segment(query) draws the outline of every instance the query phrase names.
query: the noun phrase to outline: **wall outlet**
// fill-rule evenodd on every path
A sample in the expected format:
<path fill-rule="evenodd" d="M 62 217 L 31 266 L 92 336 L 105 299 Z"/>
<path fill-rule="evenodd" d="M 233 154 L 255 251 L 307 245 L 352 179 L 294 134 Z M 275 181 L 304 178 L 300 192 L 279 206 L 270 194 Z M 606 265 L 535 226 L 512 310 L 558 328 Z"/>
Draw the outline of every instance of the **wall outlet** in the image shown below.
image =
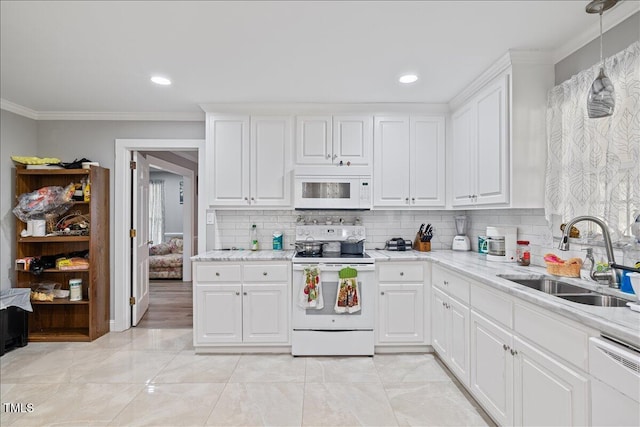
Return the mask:
<path fill-rule="evenodd" d="M 213 212 L 207 212 L 206 215 L 206 224 L 209 225 L 213 225 L 215 220 L 215 213 Z"/>

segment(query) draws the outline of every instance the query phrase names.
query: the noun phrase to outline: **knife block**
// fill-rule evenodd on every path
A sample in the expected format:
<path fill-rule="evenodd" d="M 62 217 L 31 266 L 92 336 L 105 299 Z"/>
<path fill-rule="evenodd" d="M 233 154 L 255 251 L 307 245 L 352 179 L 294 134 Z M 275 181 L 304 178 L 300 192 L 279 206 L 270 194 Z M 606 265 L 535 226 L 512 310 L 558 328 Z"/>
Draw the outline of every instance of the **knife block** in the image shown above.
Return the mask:
<path fill-rule="evenodd" d="M 419 251 L 423 252 L 427 252 L 431 251 L 431 241 L 425 242 L 420 241 L 419 235 L 418 237 L 417 235 L 414 241 L 413 249 Z"/>

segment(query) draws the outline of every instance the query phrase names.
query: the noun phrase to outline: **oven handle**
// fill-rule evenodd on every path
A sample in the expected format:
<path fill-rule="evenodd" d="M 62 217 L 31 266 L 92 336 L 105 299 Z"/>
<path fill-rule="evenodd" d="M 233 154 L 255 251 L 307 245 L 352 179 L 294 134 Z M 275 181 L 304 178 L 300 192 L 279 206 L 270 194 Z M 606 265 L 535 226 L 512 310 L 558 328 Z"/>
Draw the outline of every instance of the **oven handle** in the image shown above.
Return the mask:
<path fill-rule="evenodd" d="M 375 271 L 375 264 L 325 264 L 321 263 L 303 264 L 297 264 L 293 264 L 293 271 L 302 271 L 306 268 L 311 267 L 318 267 L 321 272 L 336 272 L 346 267 L 351 267 L 355 269 L 360 272 L 363 271 Z"/>

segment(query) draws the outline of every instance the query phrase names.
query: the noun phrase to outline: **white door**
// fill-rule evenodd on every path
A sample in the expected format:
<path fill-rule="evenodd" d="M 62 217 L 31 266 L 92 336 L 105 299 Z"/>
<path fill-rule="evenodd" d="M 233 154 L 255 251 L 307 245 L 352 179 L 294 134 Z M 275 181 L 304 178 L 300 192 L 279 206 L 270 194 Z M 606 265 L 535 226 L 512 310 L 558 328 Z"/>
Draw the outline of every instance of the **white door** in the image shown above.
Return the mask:
<path fill-rule="evenodd" d="M 218 343 L 242 343 L 242 307 L 241 284 L 201 285 L 197 284 L 194 291 L 194 305 L 197 315 L 194 319 L 194 340 L 195 344 Z"/>
<path fill-rule="evenodd" d="M 449 322 L 447 330 L 449 339 L 450 368 L 463 383 L 468 386 L 469 382 L 469 311 L 468 307 L 458 302 L 451 297 L 448 302 L 448 320 Z"/>
<path fill-rule="evenodd" d="M 372 116 L 333 116 L 333 154 L 335 158 L 334 163 L 346 165 L 371 165 L 373 132 L 373 120 Z"/>
<path fill-rule="evenodd" d="M 471 203 L 474 190 L 472 179 L 476 167 L 475 156 L 475 137 L 473 134 L 474 124 L 473 122 L 475 110 L 471 104 L 467 104 L 457 111 L 452 116 L 452 145 L 449 176 L 452 181 L 452 206 L 467 205 Z"/>
<path fill-rule="evenodd" d="M 410 124 L 411 131 L 410 180 L 411 206 L 445 206 L 445 117 L 411 117 Z"/>
<path fill-rule="evenodd" d="M 424 284 L 379 284 L 378 340 L 381 343 L 424 343 Z"/>
<path fill-rule="evenodd" d="M 513 425 L 513 357 L 510 353 L 513 347 L 511 333 L 472 310 L 470 325 L 471 344 L 470 353 L 471 366 L 470 373 L 470 384 L 471 392 L 493 418 L 497 421 L 498 425 Z"/>
<path fill-rule="evenodd" d="M 238 206 L 249 205 L 250 167 L 250 161 L 249 116 L 209 116 L 207 124 L 206 154 L 207 160 L 207 176 L 209 176 L 209 188 L 211 192 L 209 196 L 209 204 L 221 206 Z"/>
<path fill-rule="evenodd" d="M 501 203 L 508 202 L 507 184 L 508 180 L 507 125 L 507 76 L 498 80 L 490 86 L 478 98 L 476 102 L 477 109 L 476 124 L 477 135 L 476 160 L 476 179 L 477 185 L 475 193 L 476 197 L 474 202 L 478 204 Z"/>
<path fill-rule="evenodd" d="M 550 356 L 516 337 L 514 337 L 514 364 L 514 405 L 515 415 L 514 424 L 525 426 L 581 426 L 589 424 L 589 380 L 581 375 L 558 362 L 556 358 Z"/>
<path fill-rule="evenodd" d="M 251 154 L 250 206 L 291 206 L 291 141 L 292 121 L 290 117 L 251 117 Z"/>
<path fill-rule="evenodd" d="M 399 116 L 397 117 L 376 117 L 374 132 L 374 206 L 409 206 L 410 147 L 409 116 Z"/>
<path fill-rule="evenodd" d="M 132 313 L 132 326 L 136 326 L 149 307 L 149 166 L 145 157 L 137 152 L 132 153 L 136 167 L 132 172 L 132 183 L 135 195 L 132 201 L 132 228 L 136 234 L 132 241 L 132 262 L 133 270 L 131 295 L 135 298 L 135 302 L 131 305 Z"/>
<path fill-rule="evenodd" d="M 243 284 L 243 342 L 250 342 L 287 343 L 289 335 L 288 318 L 288 284 Z"/>
<path fill-rule="evenodd" d="M 296 119 L 296 164 L 319 165 L 331 164 L 333 160 L 332 141 L 332 120 L 331 116 L 298 116 Z"/>

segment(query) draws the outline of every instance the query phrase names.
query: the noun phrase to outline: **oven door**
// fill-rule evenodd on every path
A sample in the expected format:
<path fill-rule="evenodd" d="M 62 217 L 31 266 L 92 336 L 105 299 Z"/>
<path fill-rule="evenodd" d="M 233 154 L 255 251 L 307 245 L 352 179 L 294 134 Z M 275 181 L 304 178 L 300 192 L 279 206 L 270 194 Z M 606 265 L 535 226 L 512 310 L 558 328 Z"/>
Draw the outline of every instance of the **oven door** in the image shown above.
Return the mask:
<path fill-rule="evenodd" d="M 296 176 L 294 182 L 295 189 L 294 204 L 294 208 L 299 209 L 359 209 L 364 210 L 371 209 L 371 177 L 345 176 L 324 177 L 314 176 Z"/>
<path fill-rule="evenodd" d="M 292 325 L 294 330 L 373 330 L 374 324 L 375 297 L 374 264 L 321 264 L 293 264 L 293 304 Z M 338 271 L 347 266 L 354 268 L 358 271 L 358 291 L 360 295 L 360 310 L 353 313 L 335 313 L 335 306 L 339 280 Z M 320 310 L 313 308 L 303 308 L 298 305 L 298 299 L 305 286 L 304 268 L 309 267 L 316 267 L 320 268 L 320 276 L 324 307 Z"/>

